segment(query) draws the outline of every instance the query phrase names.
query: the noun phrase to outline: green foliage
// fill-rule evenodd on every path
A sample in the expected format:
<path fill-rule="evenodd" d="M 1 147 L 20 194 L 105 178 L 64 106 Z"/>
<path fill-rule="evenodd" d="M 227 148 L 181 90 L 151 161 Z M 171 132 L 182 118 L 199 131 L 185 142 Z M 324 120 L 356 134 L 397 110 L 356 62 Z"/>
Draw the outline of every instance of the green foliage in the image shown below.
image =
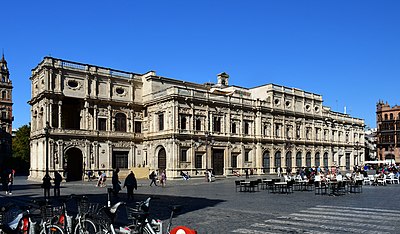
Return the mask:
<path fill-rule="evenodd" d="M 13 138 L 12 143 L 12 149 L 13 155 L 12 159 L 13 163 L 12 163 L 17 172 L 25 174 L 29 171 L 30 159 L 30 124 L 28 125 L 24 125 L 17 130 L 16 132 L 16 136 Z"/>

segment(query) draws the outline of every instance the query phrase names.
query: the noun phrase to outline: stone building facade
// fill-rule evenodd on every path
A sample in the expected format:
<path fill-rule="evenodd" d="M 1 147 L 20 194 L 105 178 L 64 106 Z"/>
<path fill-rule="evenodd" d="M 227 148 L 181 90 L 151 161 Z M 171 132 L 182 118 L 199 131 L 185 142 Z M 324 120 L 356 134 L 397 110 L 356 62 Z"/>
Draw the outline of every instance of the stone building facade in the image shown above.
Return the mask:
<path fill-rule="evenodd" d="M 395 106 L 391 107 L 387 102 L 379 101 L 377 104 L 376 116 L 377 118 L 377 150 L 378 160 L 395 160 L 395 162 L 400 162 L 400 106 Z"/>
<path fill-rule="evenodd" d="M 318 166 L 325 167 L 338 166 L 345 170 L 365 160 L 362 150 L 356 150 L 358 145 L 364 145 L 364 137 L 363 133 L 364 121 L 345 114 L 335 112 L 323 105 L 322 96 L 297 89 L 271 84 L 250 88 L 239 87 L 229 84 L 229 77 L 225 72 L 218 75 L 216 84 L 199 84 L 159 76 L 153 71 L 141 74 L 120 71 L 107 68 L 46 57 L 32 72 L 32 98 L 30 102 L 32 114 L 31 151 L 31 178 L 40 178 L 44 172 L 46 136 L 44 129 L 47 121 L 49 125 L 49 170 L 63 170 L 69 179 L 79 179 L 85 170 L 101 170 L 110 171 L 116 167 L 126 170 L 133 167 L 147 167 L 153 170 L 165 170 L 169 178 L 178 178 L 181 171 L 187 172 L 192 176 L 202 176 L 207 169 L 212 169 L 216 175 L 230 176 L 236 171 L 242 173 L 247 169 L 252 169 L 254 174 L 274 173 L 276 167 L 291 168 Z"/>
<path fill-rule="evenodd" d="M 7 63 L 3 54 L 0 60 L 0 171 L 3 166 L 7 166 L 5 164 L 8 158 L 12 157 L 12 130 L 13 114 L 12 90 L 13 88 Z"/>

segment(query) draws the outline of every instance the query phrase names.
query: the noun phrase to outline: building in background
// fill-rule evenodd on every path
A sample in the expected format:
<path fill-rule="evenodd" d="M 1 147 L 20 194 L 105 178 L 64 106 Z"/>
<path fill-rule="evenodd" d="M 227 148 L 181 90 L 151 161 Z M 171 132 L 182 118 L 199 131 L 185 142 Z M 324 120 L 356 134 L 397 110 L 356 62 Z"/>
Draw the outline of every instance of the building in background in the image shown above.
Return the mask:
<path fill-rule="evenodd" d="M 12 88 L 13 90 L 12 82 L 10 79 L 10 75 L 6 60 L 5 59 L 3 53 L 0 62 L 0 169 L 4 166 L 11 166 L 9 165 L 5 165 L 8 160 L 12 155 L 12 124 L 13 120 L 12 109 L 13 104 L 12 99 Z"/>
<path fill-rule="evenodd" d="M 376 114 L 377 122 L 377 151 L 378 159 L 390 162 L 400 162 L 400 154 L 399 150 L 400 144 L 400 106 L 396 105 L 392 107 L 386 102 L 380 101 L 377 104 Z"/>
<path fill-rule="evenodd" d="M 372 128 L 374 129 L 367 129 L 364 134 L 365 134 L 365 161 L 374 161 L 378 160 L 377 153 L 377 128 Z"/>
<path fill-rule="evenodd" d="M 206 170 L 213 170 L 215 175 L 228 176 L 251 169 L 255 175 L 274 173 L 277 167 L 294 171 L 299 168 L 319 166 L 329 168 L 338 166 L 343 170 L 351 170 L 353 166 L 364 162 L 364 152 L 361 147 L 364 143 L 364 120 L 333 111 L 324 105 L 321 95 L 273 84 L 262 85 L 254 88 L 247 88 L 230 85 L 228 74 L 222 73 L 217 76 L 217 83 L 199 84 L 160 76 L 152 71 L 142 74 L 127 72 L 49 57 L 45 57 L 39 65 L 32 70 L 31 125 L 31 178 L 42 178 L 45 171 L 47 159 L 49 172 L 56 170 L 63 171 L 68 180 L 79 180 L 87 170 L 110 171 L 118 166 L 122 172 L 138 167 L 161 171 L 165 170 L 169 178 L 179 178 L 181 171 L 188 172 L 192 177 L 203 176 Z"/>

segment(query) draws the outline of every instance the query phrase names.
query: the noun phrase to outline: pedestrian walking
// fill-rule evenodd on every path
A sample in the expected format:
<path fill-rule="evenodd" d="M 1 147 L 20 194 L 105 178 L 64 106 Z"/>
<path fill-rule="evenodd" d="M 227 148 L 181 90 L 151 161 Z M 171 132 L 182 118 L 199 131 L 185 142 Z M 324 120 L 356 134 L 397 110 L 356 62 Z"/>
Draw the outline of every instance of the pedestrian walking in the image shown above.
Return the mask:
<path fill-rule="evenodd" d="M 60 173 L 57 171 L 55 171 L 54 174 L 54 197 L 60 197 L 60 185 L 62 181 L 62 177 Z"/>
<path fill-rule="evenodd" d="M 166 185 L 166 181 L 167 179 L 166 174 L 164 169 L 161 174 L 161 177 L 160 182 L 162 187 L 165 187 Z"/>
<path fill-rule="evenodd" d="M 113 172 L 112 179 L 113 192 L 114 196 L 118 196 L 119 191 L 121 190 L 121 185 L 120 187 L 121 181 L 120 183 L 118 174 L 120 170 L 118 169 L 120 168 L 116 168 Z"/>
<path fill-rule="evenodd" d="M 157 177 L 157 176 L 155 172 L 156 171 L 151 171 L 153 172 L 149 175 L 149 179 L 151 180 L 150 186 L 152 186 L 153 183 L 156 187 L 157 185 L 157 181 L 156 183 Z"/>
<path fill-rule="evenodd" d="M 87 174 L 88 178 L 88 180 L 89 182 L 93 180 L 92 179 L 93 174 L 92 170 L 88 170 Z"/>
<path fill-rule="evenodd" d="M 133 172 L 134 171 L 130 171 L 130 172 L 126 178 L 125 179 L 123 187 L 125 188 L 126 186 L 127 190 L 127 198 L 128 200 L 132 199 L 133 201 L 134 189 L 137 190 L 137 181 Z"/>
<path fill-rule="evenodd" d="M 5 168 L 3 168 L 1 172 L 1 173 L 0 177 L 1 175 L 2 190 L 6 192 L 7 195 L 8 193 L 8 176 L 7 169 Z"/>
<path fill-rule="evenodd" d="M 52 178 L 47 174 L 43 177 L 42 181 L 43 179 L 42 187 L 44 190 L 44 197 L 50 198 L 50 194 L 51 182 Z"/>
<path fill-rule="evenodd" d="M 248 169 L 245 169 L 245 178 L 248 179 L 249 178 L 249 174 Z"/>
<path fill-rule="evenodd" d="M 279 167 L 277 169 L 277 173 L 278 177 L 281 177 L 282 169 L 283 168 Z"/>
<path fill-rule="evenodd" d="M 212 182 L 212 178 L 213 174 L 212 174 L 211 170 L 208 170 L 207 172 L 208 178 L 208 182 Z"/>
<path fill-rule="evenodd" d="M 7 186 L 8 188 L 6 192 L 6 194 L 11 195 L 12 195 L 13 182 L 14 178 L 15 171 L 12 169 L 13 170 L 9 170 L 9 172 L 7 176 L 8 178 L 8 182 Z"/>

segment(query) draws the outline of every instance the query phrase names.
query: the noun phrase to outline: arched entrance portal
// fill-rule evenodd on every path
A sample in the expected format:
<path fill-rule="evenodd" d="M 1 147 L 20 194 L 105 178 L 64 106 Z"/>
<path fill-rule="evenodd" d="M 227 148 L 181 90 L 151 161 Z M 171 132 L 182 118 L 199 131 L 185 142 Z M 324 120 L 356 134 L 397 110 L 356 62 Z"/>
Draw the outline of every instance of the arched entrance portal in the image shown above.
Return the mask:
<path fill-rule="evenodd" d="M 164 148 L 162 146 L 158 153 L 158 168 L 160 172 L 161 172 L 166 169 L 166 152 Z"/>
<path fill-rule="evenodd" d="M 77 148 L 71 148 L 66 151 L 64 159 L 64 166 L 65 176 L 67 181 L 75 181 L 80 180 L 82 179 L 83 167 L 83 156 L 81 150 Z"/>

